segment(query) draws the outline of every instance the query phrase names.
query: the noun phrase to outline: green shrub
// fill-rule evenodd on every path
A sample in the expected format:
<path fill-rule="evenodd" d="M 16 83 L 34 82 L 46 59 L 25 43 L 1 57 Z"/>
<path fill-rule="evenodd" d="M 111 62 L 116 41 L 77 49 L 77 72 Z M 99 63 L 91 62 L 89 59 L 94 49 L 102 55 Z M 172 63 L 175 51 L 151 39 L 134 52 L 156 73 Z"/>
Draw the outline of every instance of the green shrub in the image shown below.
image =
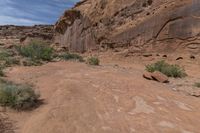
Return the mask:
<path fill-rule="evenodd" d="M 48 61 L 52 60 L 53 53 L 53 49 L 48 45 L 45 43 L 41 41 L 33 40 L 35 41 L 30 42 L 30 44 L 23 46 L 18 47 L 17 49 L 20 55 L 22 55 L 22 56 L 30 58 L 34 60 L 41 60 Z"/>
<path fill-rule="evenodd" d="M 99 65 L 100 64 L 100 60 L 96 57 L 90 57 L 87 59 L 87 63 L 91 65 Z"/>
<path fill-rule="evenodd" d="M 200 82 L 197 82 L 193 85 L 196 87 L 200 88 Z"/>
<path fill-rule="evenodd" d="M 167 63 L 164 61 L 159 61 L 153 64 L 148 65 L 146 66 L 146 70 L 149 72 L 159 71 L 169 77 L 180 78 L 186 76 L 185 70 L 179 66 L 177 65 L 171 65 Z"/>
<path fill-rule="evenodd" d="M 38 102 L 39 95 L 37 95 L 33 89 L 32 90 L 31 86 L 25 85 L 21 85 L 13 84 L 13 83 L 1 80 L 0 85 L 0 105 L 3 106 L 7 106 L 17 110 L 25 110 L 30 109 L 36 106 Z"/>
<path fill-rule="evenodd" d="M 83 57 L 77 54 L 69 53 L 63 53 L 65 54 L 58 55 L 58 57 L 64 60 L 77 60 L 81 62 L 85 62 L 84 61 Z"/>

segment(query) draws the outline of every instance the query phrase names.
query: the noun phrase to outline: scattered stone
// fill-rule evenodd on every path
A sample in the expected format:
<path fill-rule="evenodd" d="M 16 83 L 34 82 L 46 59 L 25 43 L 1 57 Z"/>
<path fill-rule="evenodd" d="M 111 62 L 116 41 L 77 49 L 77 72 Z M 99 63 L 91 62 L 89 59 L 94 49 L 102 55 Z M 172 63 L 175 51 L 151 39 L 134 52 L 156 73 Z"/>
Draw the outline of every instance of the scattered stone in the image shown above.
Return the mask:
<path fill-rule="evenodd" d="M 200 97 L 200 91 L 194 91 L 190 93 L 188 94 L 195 97 Z"/>
<path fill-rule="evenodd" d="M 157 81 L 163 83 L 168 83 L 169 82 L 169 78 L 167 76 L 160 72 L 156 71 L 152 73 L 152 78 Z"/>
<path fill-rule="evenodd" d="M 168 83 L 169 82 L 169 78 L 167 76 L 160 72 L 156 71 L 152 73 L 148 72 L 145 72 L 143 75 L 144 78 L 149 80 L 153 80 L 163 83 Z"/>
<path fill-rule="evenodd" d="M 143 75 L 143 77 L 149 80 L 153 80 L 152 75 L 153 74 L 149 72 L 145 72 Z"/>

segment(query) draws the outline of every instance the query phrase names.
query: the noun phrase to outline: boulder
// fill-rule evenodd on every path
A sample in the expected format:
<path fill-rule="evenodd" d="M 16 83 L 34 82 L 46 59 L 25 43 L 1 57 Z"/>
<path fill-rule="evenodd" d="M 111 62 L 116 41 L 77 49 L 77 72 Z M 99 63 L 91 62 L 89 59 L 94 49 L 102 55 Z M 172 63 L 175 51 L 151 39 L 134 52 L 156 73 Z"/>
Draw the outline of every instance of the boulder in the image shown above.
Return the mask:
<path fill-rule="evenodd" d="M 151 74 L 151 75 L 153 79 L 159 82 L 164 83 L 168 83 L 169 82 L 169 78 L 167 76 L 160 72 L 156 71 Z"/>
<path fill-rule="evenodd" d="M 145 72 L 143 75 L 144 78 L 149 80 L 153 80 L 152 75 L 153 74 L 149 72 Z"/>

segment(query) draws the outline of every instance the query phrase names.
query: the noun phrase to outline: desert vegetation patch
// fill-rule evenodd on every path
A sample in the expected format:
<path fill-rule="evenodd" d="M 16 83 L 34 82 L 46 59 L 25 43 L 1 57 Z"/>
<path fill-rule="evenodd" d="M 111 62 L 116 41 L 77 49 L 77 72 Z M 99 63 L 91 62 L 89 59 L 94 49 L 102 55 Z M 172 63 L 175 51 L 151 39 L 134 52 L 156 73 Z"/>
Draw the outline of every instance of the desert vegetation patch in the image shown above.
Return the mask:
<path fill-rule="evenodd" d="M 89 65 L 94 65 L 98 66 L 100 63 L 100 61 L 98 57 L 97 57 L 91 56 L 93 57 L 88 57 L 87 62 Z"/>
<path fill-rule="evenodd" d="M 146 68 L 147 71 L 149 72 L 153 72 L 158 71 L 164 74 L 169 77 L 180 78 L 185 77 L 187 75 L 184 69 L 179 66 L 179 65 L 170 64 L 166 63 L 163 59 L 162 61 L 159 61 L 155 63 L 147 65 Z"/>
<path fill-rule="evenodd" d="M 17 49 L 20 55 L 31 59 L 34 60 L 40 60 L 47 61 L 51 61 L 53 56 L 53 48 L 52 48 L 47 44 L 41 41 L 36 40 L 32 40 L 34 41 L 31 41 L 28 45 L 22 46 L 17 47 Z"/>
<path fill-rule="evenodd" d="M 39 102 L 39 99 L 40 95 L 36 93 L 34 89 L 29 85 L 14 84 L 14 83 L 7 81 L 1 79 L 0 82 L 0 105 L 4 107 L 8 107 L 12 108 L 16 110 L 28 110 L 33 108 L 36 107 Z"/>

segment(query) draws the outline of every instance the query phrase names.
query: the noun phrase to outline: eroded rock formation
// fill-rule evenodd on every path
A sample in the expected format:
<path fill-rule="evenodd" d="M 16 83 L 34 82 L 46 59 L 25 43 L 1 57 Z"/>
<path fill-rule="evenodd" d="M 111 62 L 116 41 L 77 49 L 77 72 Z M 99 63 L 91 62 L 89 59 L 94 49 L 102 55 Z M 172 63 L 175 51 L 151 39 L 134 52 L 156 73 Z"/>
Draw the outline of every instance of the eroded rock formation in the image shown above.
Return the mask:
<path fill-rule="evenodd" d="M 0 26 L 0 41 L 1 45 L 10 45 L 17 44 L 26 43 L 32 39 L 41 39 L 48 42 L 52 42 L 53 36 L 53 26 L 51 25 L 44 25 L 26 26 L 18 26 L 10 25 L 6 25 L 4 26 Z"/>
<path fill-rule="evenodd" d="M 67 10 L 55 25 L 55 43 L 67 47 L 72 51 L 84 52 L 92 49 L 109 48 L 116 48 L 120 47 L 127 48 L 131 52 L 142 52 L 146 51 L 151 52 L 177 52 L 182 51 L 196 53 L 200 53 L 200 43 L 199 38 L 200 28 L 200 4 L 199 0 L 83 0 L 77 4 L 74 8 Z"/>

